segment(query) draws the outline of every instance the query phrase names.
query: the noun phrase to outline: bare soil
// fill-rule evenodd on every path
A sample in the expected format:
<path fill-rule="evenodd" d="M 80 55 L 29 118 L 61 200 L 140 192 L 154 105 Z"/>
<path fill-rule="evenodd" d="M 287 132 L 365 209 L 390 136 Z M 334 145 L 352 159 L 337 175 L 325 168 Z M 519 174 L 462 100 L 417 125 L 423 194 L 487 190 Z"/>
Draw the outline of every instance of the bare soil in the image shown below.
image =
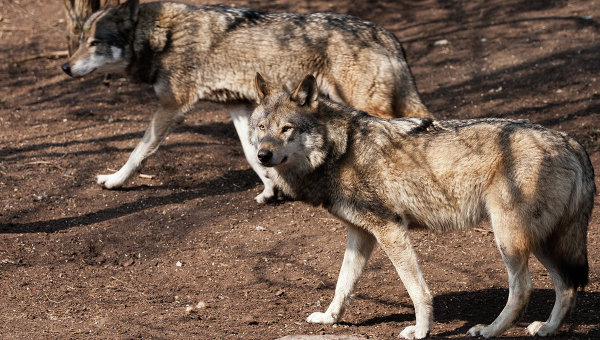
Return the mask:
<path fill-rule="evenodd" d="M 135 177 L 121 190 L 105 190 L 95 184 L 95 175 L 120 168 L 142 135 L 158 102 L 150 87 L 129 83 L 125 78 L 94 75 L 75 81 L 59 70 L 65 58 L 53 52 L 66 50 L 62 1 L 6 0 L 0 2 L 0 315 L 0 339 L 120 339 L 141 338 L 164 339 L 270 339 L 297 334 L 328 334 L 390 340 L 414 320 L 412 303 L 387 257 L 377 249 L 357 289 L 354 301 L 338 326 L 309 325 L 304 319 L 312 312 L 325 310 L 332 297 L 345 245 L 345 227 L 321 209 L 286 200 L 260 207 L 252 200 L 263 188 L 247 164 L 229 116 L 219 104 L 200 102 L 141 171 L 151 177 Z M 230 3 L 275 11 L 331 11 L 351 14 L 380 23 L 401 38 L 424 102 L 440 118 L 506 117 L 525 118 L 570 134 L 586 147 L 599 174 L 600 168 L 600 1 L 484 0 L 472 1 L 269 1 L 249 0 Z M 434 338 L 463 338 L 471 325 L 493 321 L 507 299 L 507 276 L 488 225 L 469 232 L 444 234 L 416 231 L 411 235 L 426 279 L 435 298 Z M 589 232 L 590 282 L 557 339 L 600 339 L 600 206 L 598 197 Z M 534 258 L 530 264 L 535 291 L 526 314 L 504 336 L 517 338 L 527 335 L 524 327 L 534 320 L 546 320 L 554 299 L 550 276 Z"/>

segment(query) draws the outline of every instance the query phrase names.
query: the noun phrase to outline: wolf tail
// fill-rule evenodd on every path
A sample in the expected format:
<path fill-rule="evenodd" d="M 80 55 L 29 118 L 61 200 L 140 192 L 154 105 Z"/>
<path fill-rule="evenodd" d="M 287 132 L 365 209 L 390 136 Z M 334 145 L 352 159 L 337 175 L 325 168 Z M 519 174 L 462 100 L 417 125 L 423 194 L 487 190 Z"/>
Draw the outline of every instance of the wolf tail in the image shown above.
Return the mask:
<path fill-rule="evenodd" d="M 414 77 L 407 61 L 406 53 L 399 40 L 393 37 L 382 34 L 378 36 L 379 40 L 383 42 L 388 51 L 394 51 L 391 63 L 391 70 L 394 88 L 392 95 L 392 113 L 393 117 L 408 117 L 431 118 L 435 118 L 423 103 L 420 97 Z"/>
<path fill-rule="evenodd" d="M 583 287 L 588 283 L 589 269 L 587 251 L 587 237 L 588 225 L 593 208 L 596 189 L 594 181 L 594 171 L 586 151 L 577 142 L 572 141 L 572 145 L 579 162 L 573 162 L 580 165 L 572 188 L 571 195 L 565 214 L 558 224 L 557 227 L 547 240 L 546 248 L 549 252 L 545 255 L 552 260 L 558 273 L 568 287 L 576 288 Z"/>
<path fill-rule="evenodd" d="M 396 116 L 401 117 L 435 118 L 434 116 L 423 103 L 418 92 L 416 82 L 411 70 L 406 61 L 406 55 L 404 49 L 400 46 L 399 46 L 404 59 L 399 59 L 394 63 L 392 63 L 396 81 L 393 97 L 393 110 Z"/>

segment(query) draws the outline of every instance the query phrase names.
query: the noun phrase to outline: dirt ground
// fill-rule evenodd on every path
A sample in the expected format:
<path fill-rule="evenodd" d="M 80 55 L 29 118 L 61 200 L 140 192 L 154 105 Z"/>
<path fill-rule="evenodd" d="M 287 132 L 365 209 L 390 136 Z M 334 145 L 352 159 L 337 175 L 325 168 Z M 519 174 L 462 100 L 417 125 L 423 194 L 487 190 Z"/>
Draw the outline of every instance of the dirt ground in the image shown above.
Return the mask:
<path fill-rule="evenodd" d="M 142 135 L 157 104 L 152 89 L 115 76 L 107 82 L 98 74 L 79 80 L 68 78 L 59 68 L 66 58 L 53 55 L 66 49 L 62 1 L 6 0 L 0 1 L 0 324 L 0 339 L 132 339 L 270 339 L 297 334 L 328 334 L 390 340 L 415 320 L 411 302 L 390 261 L 377 249 L 356 291 L 354 301 L 338 326 L 309 325 L 304 319 L 312 312 L 325 310 L 332 297 L 345 245 L 345 227 L 323 210 L 288 201 L 259 207 L 252 199 L 263 189 L 246 162 L 229 116 L 218 104 L 200 102 L 142 169 L 146 177 L 135 177 L 122 190 L 104 190 L 95 184 L 94 175 L 120 168 Z M 402 41 L 424 102 L 440 118 L 502 117 L 524 118 L 570 134 L 587 148 L 598 175 L 600 170 L 600 1 L 485 0 L 473 1 L 329 1 L 252 0 L 229 2 L 273 11 L 329 11 L 347 13 L 374 21 L 393 31 Z M 411 234 L 426 279 L 434 296 L 435 320 L 431 335 L 435 338 L 463 338 L 471 325 L 493 321 L 507 299 L 507 276 L 488 225 L 473 231 L 442 235 L 419 230 Z M 589 232 L 590 285 L 579 296 L 577 307 L 557 339 L 600 339 L 600 201 L 597 197 Z M 524 327 L 534 320 L 546 320 L 554 299 L 550 276 L 534 258 L 530 265 L 535 291 L 526 314 L 504 336 L 517 338 L 527 335 Z"/>

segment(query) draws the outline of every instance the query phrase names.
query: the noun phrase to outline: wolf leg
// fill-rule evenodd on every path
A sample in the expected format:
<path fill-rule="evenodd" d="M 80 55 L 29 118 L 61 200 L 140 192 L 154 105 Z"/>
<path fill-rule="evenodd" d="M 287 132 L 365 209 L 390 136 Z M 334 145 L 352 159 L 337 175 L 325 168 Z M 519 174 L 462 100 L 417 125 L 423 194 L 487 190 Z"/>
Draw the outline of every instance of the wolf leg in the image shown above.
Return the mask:
<path fill-rule="evenodd" d="M 510 225 L 513 226 L 520 219 L 514 218 L 510 218 L 506 212 L 502 212 L 497 220 L 492 215 L 492 224 L 497 245 L 499 249 L 508 272 L 509 294 L 507 302 L 504 308 L 495 320 L 489 325 L 477 325 L 469 329 L 468 333 L 472 336 L 482 336 L 486 338 L 499 336 L 506 330 L 512 326 L 523 312 L 528 303 L 532 290 L 532 284 L 528 266 L 528 259 L 530 253 L 527 248 L 524 233 L 521 228 L 505 227 Z"/>
<path fill-rule="evenodd" d="M 426 337 L 431 328 L 433 316 L 433 304 L 431 295 L 418 264 L 416 254 L 410 242 L 405 224 L 401 226 L 395 225 L 389 225 L 372 230 L 382 248 L 391 260 L 405 287 L 414 305 L 416 320 L 416 324 L 405 328 L 400 334 L 400 337 L 408 339 L 420 339 Z"/>
<path fill-rule="evenodd" d="M 347 243 L 343 261 L 336 286 L 335 294 L 331 303 L 326 312 L 322 313 L 318 312 L 313 313 L 307 318 L 307 322 L 312 323 L 332 324 L 338 322 L 346 308 L 350 303 L 350 295 L 359 279 L 362 272 L 375 246 L 375 238 L 368 232 L 361 228 L 349 225 L 347 228 Z"/>
<path fill-rule="evenodd" d="M 556 266 L 550 258 L 545 256 L 540 252 L 536 252 L 535 255 L 545 267 L 549 270 L 555 289 L 555 302 L 549 318 L 546 322 L 536 321 L 531 324 L 526 328 L 531 335 L 544 336 L 552 335 L 557 331 L 568 311 L 574 306 L 576 299 L 576 287 L 570 287 L 562 278 Z"/>
<path fill-rule="evenodd" d="M 106 175 L 97 175 L 97 183 L 108 189 L 115 188 L 122 186 L 133 174 L 137 170 L 141 167 L 143 161 L 157 150 L 160 144 L 175 125 L 183 120 L 183 111 L 176 109 L 168 109 L 160 107 L 155 113 L 150 124 L 141 140 L 130 155 L 125 165 L 120 170 L 115 173 Z"/>
<path fill-rule="evenodd" d="M 227 107 L 241 142 L 245 156 L 251 166 L 261 179 L 264 185 L 262 193 L 255 197 L 256 201 L 261 204 L 265 203 L 275 196 L 275 187 L 273 181 L 266 177 L 265 169 L 259 164 L 256 154 L 255 148 L 250 144 L 249 137 L 249 117 L 252 111 L 248 105 L 231 105 Z"/>

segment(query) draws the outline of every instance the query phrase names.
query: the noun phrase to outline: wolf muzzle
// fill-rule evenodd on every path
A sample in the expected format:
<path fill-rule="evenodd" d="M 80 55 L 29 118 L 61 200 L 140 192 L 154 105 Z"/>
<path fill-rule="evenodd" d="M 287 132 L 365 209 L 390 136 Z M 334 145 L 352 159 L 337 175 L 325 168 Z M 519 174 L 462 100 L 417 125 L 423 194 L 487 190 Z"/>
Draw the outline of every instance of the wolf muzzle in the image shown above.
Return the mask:
<path fill-rule="evenodd" d="M 64 63 L 61 67 L 61 68 L 67 75 L 72 76 L 70 64 L 67 62 L 68 63 Z"/>
<path fill-rule="evenodd" d="M 273 157 L 273 152 L 267 149 L 265 149 L 263 148 L 258 151 L 257 157 L 261 164 L 267 166 L 269 166 Z"/>
<path fill-rule="evenodd" d="M 288 159 L 287 155 L 283 155 L 275 151 L 275 152 L 269 149 L 265 148 L 260 148 L 257 154 L 257 157 L 261 165 L 267 167 L 274 167 L 285 163 Z"/>

